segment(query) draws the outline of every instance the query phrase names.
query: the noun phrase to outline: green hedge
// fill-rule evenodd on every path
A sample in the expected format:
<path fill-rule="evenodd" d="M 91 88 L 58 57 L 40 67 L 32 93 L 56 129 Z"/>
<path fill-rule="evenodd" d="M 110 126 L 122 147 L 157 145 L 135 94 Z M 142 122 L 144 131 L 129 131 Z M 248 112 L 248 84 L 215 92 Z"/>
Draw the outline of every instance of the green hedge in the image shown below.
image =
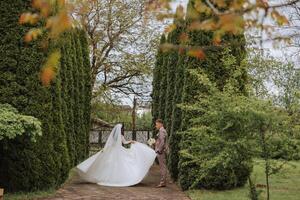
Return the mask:
<path fill-rule="evenodd" d="M 25 136 L 19 136 L 13 140 L 5 140 L 0 142 L 0 186 L 9 191 L 29 191 L 56 187 L 65 181 L 68 175 L 69 169 L 87 156 L 89 126 L 90 128 L 90 105 L 91 95 L 90 68 L 87 39 L 84 32 L 80 30 L 74 30 L 63 35 L 59 41 L 51 44 L 48 53 L 40 48 L 40 42 L 25 43 L 23 39 L 24 35 L 32 27 L 19 25 L 18 20 L 20 14 L 29 10 L 31 6 L 31 0 L 15 1 L 1 1 L 0 6 L 1 19 L 0 34 L 1 38 L 0 59 L 0 103 L 8 103 L 15 107 L 21 114 L 34 116 L 41 121 L 43 134 L 35 143 Z M 59 48 L 61 52 L 61 62 L 58 74 L 50 86 L 46 87 L 42 86 L 39 77 L 41 65 L 53 48 Z"/>

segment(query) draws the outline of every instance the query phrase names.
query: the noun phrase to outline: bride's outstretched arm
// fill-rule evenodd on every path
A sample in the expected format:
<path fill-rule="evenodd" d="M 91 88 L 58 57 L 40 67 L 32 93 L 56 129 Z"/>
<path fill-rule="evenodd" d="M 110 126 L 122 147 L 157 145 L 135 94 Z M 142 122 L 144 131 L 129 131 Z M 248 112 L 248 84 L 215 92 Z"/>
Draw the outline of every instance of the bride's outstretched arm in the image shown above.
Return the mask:
<path fill-rule="evenodd" d="M 127 141 L 123 135 L 121 137 L 123 145 L 124 144 L 129 144 L 134 142 L 132 141 Z"/>

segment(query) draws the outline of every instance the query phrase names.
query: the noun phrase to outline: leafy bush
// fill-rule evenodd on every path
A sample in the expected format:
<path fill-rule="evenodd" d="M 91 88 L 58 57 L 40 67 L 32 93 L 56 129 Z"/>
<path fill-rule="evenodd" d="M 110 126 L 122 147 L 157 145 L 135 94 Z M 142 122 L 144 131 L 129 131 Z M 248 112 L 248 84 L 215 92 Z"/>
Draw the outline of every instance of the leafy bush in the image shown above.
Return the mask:
<path fill-rule="evenodd" d="M 230 189 L 236 187 L 243 186 L 246 182 L 251 172 L 252 168 L 251 156 L 248 151 L 249 147 L 246 140 L 228 141 L 214 133 L 211 134 L 209 129 L 196 128 L 183 133 L 182 148 L 183 149 L 180 153 L 180 161 L 179 166 L 180 170 L 179 179 L 180 184 L 183 189 L 197 188 L 214 189 Z"/>
<path fill-rule="evenodd" d="M 300 160 L 300 143 L 299 139 L 292 138 L 288 136 L 285 134 L 279 134 L 281 135 L 274 136 L 270 138 L 269 139 L 270 158 L 275 159 L 294 160 Z"/>
<path fill-rule="evenodd" d="M 42 135 L 42 130 L 40 121 L 34 117 L 25 115 L 22 115 L 18 113 L 17 109 L 8 104 L 0 104 L 0 140 L 5 139 L 12 139 L 16 137 L 25 133 L 29 135 L 33 141 L 35 141 L 36 137 Z"/>

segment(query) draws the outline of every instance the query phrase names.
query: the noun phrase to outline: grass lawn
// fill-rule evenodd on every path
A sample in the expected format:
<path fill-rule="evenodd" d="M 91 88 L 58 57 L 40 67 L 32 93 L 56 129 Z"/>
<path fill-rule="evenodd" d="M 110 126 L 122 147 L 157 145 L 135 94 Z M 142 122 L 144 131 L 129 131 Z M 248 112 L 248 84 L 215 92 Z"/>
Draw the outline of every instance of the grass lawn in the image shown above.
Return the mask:
<path fill-rule="evenodd" d="M 270 200 L 300 200 L 300 162 L 296 162 L 292 161 L 293 162 L 288 162 L 280 172 L 276 174 L 271 176 L 270 181 Z M 245 187 L 232 190 L 222 191 L 193 190 L 187 192 L 189 196 L 190 196 L 192 200 L 249 200 L 248 196 L 249 192 L 248 185 L 245 186 Z M 265 184 L 264 172 L 263 165 L 262 161 L 256 161 L 254 169 L 252 176 L 257 184 Z M 257 188 L 263 191 L 260 196 L 261 199 L 266 199 L 265 197 L 266 193 L 264 188 Z"/>
<path fill-rule="evenodd" d="M 49 197 L 53 195 L 55 192 L 55 190 L 53 189 L 45 191 L 40 191 L 29 193 L 24 193 L 22 192 L 10 194 L 5 194 L 4 197 L 5 200 L 32 200 L 36 199 Z"/>

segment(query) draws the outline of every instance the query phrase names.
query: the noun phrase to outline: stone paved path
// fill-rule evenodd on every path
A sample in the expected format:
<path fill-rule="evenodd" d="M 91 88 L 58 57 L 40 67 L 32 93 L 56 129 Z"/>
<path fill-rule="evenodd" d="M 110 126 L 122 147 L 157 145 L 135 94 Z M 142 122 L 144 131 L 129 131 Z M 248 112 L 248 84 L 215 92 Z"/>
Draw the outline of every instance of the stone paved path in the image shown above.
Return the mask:
<path fill-rule="evenodd" d="M 55 196 L 43 200 L 190 200 L 185 194 L 185 193 L 181 191 L 177 185 L 173 183 L 169 183 L 166 188 L 155 188 L 159 181 L 159 169 L 157 165 L 154 165 L 151 169 L 147 177 L 139 184 L 135 186 L 129 187 L 110 187 L 100 186 L 96 184 L 91 184 L 82 182 L 78 176 L 74 176 L 71 181 L 58 190 Z"/>

